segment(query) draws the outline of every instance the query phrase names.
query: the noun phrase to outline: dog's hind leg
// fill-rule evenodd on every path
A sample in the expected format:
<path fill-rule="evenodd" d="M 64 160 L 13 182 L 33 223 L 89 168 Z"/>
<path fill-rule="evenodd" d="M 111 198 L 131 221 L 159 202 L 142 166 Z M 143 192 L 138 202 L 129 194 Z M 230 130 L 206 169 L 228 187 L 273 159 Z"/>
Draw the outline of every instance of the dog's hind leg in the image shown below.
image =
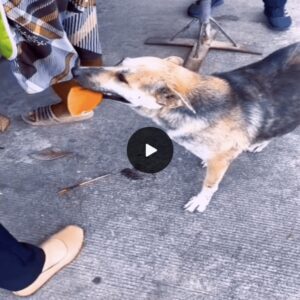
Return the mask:
<path fill-rule="evenodd" d="M 261 152 L 264 148 L 268 146 L 268 145 L 271 141 L 269 139 L 268 141 L 264 141 L 259 143 L 257 143 L 250 145 L 248 149 L 247 150 L 247 151 L 255 153 Z"/>
<path fill-rule="evenodd" d="M 206 175 L 201 192 L 197 195 L 191 198 L 191 199 L 184 207 L 186 211 L 192 212 L 196 211 L 200 212 L 204 212 L 208 205 L 214 194 L 218 189 L 218 187 L 232 160 L 238 156 L 240 153 L 240 151 L 231 151 L 227 153 L 217 155 L 212 159 L 208 160 L 207 165 L 207 171 Z"/>

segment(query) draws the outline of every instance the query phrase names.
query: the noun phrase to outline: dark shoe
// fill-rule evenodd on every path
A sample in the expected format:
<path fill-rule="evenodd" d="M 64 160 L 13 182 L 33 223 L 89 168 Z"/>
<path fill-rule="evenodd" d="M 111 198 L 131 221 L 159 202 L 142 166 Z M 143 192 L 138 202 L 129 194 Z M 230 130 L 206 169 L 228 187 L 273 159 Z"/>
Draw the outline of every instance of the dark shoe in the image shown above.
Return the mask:
<path fill-rule="evenodd" d="M 281 31 L 286 30 L 290 27 L 292 23 L 292 19 L 291 18 L 287 12 L 282 6 L 282 8 L 278 8 L 268 7 L 266 5 L 264 12 L 267 18 L 269 23 L 273 29 Z"/>
<path fill-rule="evenodd" d="M 194 3 L 190 5 L 187 12 L 189 16 L 194 18 L 198 18 L 202 15 L 201 8 L 200 4 L 201 0 L 199 2 L 199 0 Z M 212 0 L 212 8 L 214 8 L 223 4 L 224 4 L 224 0 Z"/>

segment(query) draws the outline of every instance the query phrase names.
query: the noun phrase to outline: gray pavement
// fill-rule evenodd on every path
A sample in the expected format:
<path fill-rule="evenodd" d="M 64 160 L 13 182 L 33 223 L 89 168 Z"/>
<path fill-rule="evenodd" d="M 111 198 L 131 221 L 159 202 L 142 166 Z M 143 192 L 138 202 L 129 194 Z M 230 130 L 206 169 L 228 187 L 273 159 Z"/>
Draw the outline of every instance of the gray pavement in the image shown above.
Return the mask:
<path fill-rule="evenodd" d="M 50 91 L 37 95 L 26 95 L 17 84 L 11 74 L 7 63 L 0 63 L 0 113 L 9 115 L 13 121 L 10 131 L 0 136 L 0 162 L 0 220 L 18 239 L 38 244 L 46 237 L 67 224 L 78 224 L 86 230 L 85 247 L 76 261 L 50 281 L 47 286 L 30 299 L 61 300 L 101 299 L 110 300 L 176 300 L 224 299 L 267 300 L 300 300 L 300 234 L 299 230 L 300 202 L 300 129 L 273 142 L 260 154 L 244 154 L 234 162 L 209 208 L 202 214 L 190 214 L 183 211 L 182 205 L 199 190 L 204 174 L 198 159 L 179 146 L 175 146 L 174 159 L 167 169 L 154 176 L 148 175 L 141 180 L 131 180 L 121 175 L 119 171 L 130 166 L 126 156 L 126 141 L 135 130 L 153 124 L 120 104 L 107 101 L 97 109 L 94 119 L 85 123 L 60 127 L 36 128 L 25 125 L 19 118 L 20 113 L 43 104 L 55 102 L 56 98 Z M 185 10 L 190 1 L 184 0 L 161 1 L 131 0 L 123 1 L 99 1 L 99 21 L 105 61 L 110 65 L 125 56 L 132 57 L 146 55 L 165 57 L 171 55 L 187 55 L 187 49 L 148 46 L 142 44 L 147 36 L 160 35 L 169 36 L 187 22 Z M 289 1 L 288 7 L 294 20 L 292 29 L 283 33 L 273 32 L 265 26 L 261 1 L 230 1 L 216 10 L 215 15 L 228 31 L 240 42 L 249 42 L 262 49 L 265 55 L 278 48 L 300 40 L 300 10 L 296 0 Z M 208 73 L 227 70 L 255 61 L 259 57 L 220 52 L 210 52 L 202 71 Z M 51 162 L 40 162 L 29 157 L 31 153 L 51 146 L 73 151 L 74 155 Z M 112 175 L 87 187 L 75 190 L 63 197 L 58 196 L 59 189 L 85 179 L 95 177 L 107 173 Z M 16 299 L 10 293 L 0 290 L 0 299 Z"/>

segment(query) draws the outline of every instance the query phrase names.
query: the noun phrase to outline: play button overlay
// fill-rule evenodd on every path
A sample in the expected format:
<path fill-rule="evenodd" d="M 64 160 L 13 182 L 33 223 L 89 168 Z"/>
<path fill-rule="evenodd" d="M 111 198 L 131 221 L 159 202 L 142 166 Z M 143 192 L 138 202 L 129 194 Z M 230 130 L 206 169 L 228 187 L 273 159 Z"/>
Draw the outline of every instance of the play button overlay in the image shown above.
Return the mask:
<path fill-rule="evenodd" d="M 146 144 L 145 155 L 147 157 L 148 157 L 157 152 L 157 149 L 148 144 Z"/>
<path fill-rule="evenodd" d="M 172 159 L 173 155 L 173 144 L 171 140 L 167 134 L 163 130 L 153 127 L 147 127 L 138 130 L 133 134 L 129 140 L 127 147 L 127 152 L 128 158 L 133 167 L 138 170 L 145 173 L 156 173 L 161 171 L 166 168 Z"/>

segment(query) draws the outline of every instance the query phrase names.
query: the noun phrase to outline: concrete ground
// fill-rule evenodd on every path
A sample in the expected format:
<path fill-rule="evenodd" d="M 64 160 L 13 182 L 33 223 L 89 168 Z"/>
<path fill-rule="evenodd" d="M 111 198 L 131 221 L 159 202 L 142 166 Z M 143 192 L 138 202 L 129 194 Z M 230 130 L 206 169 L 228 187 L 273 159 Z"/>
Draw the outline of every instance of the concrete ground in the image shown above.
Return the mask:
<path fill-rule="evenodd" d="M 0 221 L 21 240 L 37 244 L 66 224 L 78 224 L 85 229 L 86 239 L 83 251 L 75 262 L 56 276 L 43 289 L 30 299 L 65 300 L 97 299 L 110 300 L 156 300 L 195 299 L 300 300 L 300 234 L 299 230 L 300 210 L 300 129 L 275 141 L 261 154 L 243 154 L 232 166 L 207 211 L 202 214 L 190 214 L 183 211 L 182 206 L 193 195 L 198 192 L 204 175 L 198 159 L 179 146 L 175 146 L 174 159 L 167 169 L 154 176 L 146 175 L 140 180 L 131 180 L 121 175 L 119 171 L 130 166 L 126 156 L 126 146 L 128 139 L 135 130 L 153 124 L 120 104 L 107 101 L 97 109 L 94 119 L 85 123 L 52 128 L 35 128 L 25 125 L 19 118 L 20 114 L 40 105 L 56 101 L 56 97 L 49 91 L 38 95 L 26 95 L 17 84 L 11 74 L 7 63 L 0 64 L 0 113 L 12 116 L 12 125 L 8 132 L 0 136 L 0 164 Z M 101 37 L 106 64 L 112 64 L 126 56 L 150 55 L 164 57 L 171 55 L 187 55 L 187 49 L 150 46 L 142 44 L 146 37 L 156 35 L 169 36 L 188 21 L 185 10 L 190 1 L 186 0 L 158 1 L 136 0 L 119 1 L 98 1 Z M 300 40 L 300 12 L 297 0 L 289 1 L 288 8 L 294 20 L 293 28 L 283 33 L 273 32 L 265 26 L 261 1 L 228 1 L 215 11 L 215 15 L 237 41 L 256 45 L 265 55 L 278 48 Z M 203 72 L 208 73 L 227 70 L 255 61 L 260 57 L 212 51 L 204 64 Z M 74 155 L 51 162 L 41 162 L 30 157 L 31 153 L 51 146 L 71 151 Z M 84 188 L 78 188 L 62 198 L 57 194 L 60 188 L 110 172 L 109 177 Z M 0 293 L 0 300 L 16 299 L 3 289 Z"/>

